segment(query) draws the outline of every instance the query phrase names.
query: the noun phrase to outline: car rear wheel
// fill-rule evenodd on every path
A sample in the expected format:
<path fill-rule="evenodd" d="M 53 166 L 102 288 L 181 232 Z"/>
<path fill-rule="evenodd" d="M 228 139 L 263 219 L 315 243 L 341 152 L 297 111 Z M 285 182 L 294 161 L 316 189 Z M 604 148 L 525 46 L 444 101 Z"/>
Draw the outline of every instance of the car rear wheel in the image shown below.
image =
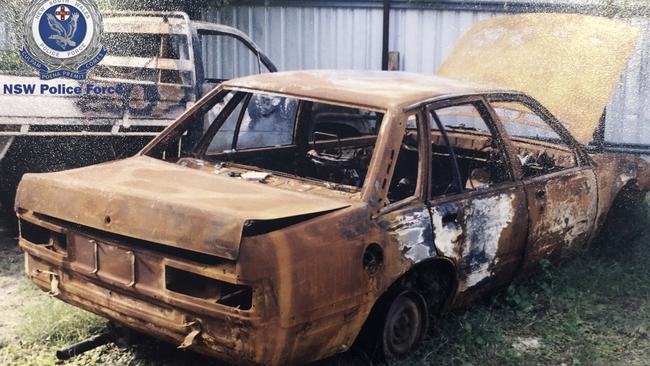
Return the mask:
<path fill-rule="evenodd" d="M 389 359 L 401 358 L 407 356 L 418 347 L 423 338 L 427 328 L 428 322 L 428 315 L 425 301 L 419 293 L 410 290 L 403 292 L 394 298 L 388 309 L 384 320 L 381 339 L 381 344 L 384 358 Z"/>

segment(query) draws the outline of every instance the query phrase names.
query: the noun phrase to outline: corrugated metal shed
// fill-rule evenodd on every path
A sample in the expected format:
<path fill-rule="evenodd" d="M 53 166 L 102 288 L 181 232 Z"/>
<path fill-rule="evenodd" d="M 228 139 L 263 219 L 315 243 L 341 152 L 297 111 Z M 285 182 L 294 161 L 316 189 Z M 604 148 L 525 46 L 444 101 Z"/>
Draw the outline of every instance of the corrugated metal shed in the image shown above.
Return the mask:
<path fill-rule="evenodd" d="M 605 134 L 607 142 L 638 144 L 650 144 L 650 23 L 649 19 L 634 19 L 634 22 L 646 30 L 645 36 L 640 43 L 611 99 L 607 109 L 606 134 Z"/>
<path fill-rule="evenodd" d="M 222 10 L 206 10 L 202 16 L 205 20 L 232 25 L 246 32 L 264 49 L 280 70 L 325 68 L 342 69 L 381 69 L 382 37 L 382 15 L 381 1 L 315 1 L 306 6 L 304 1 L 272 1 L 272 6 L 259 5 L 260 1 L 248 1 L 246 5 L 230 6 Z M 434 73 L 450 52 L 461 35 L 476 21 L 511 12 L 554 10 L 574 11 L 579 8 L 588 13 L 600 11 L 594 1 L 574 0 L 547 0 L 543 2 L 481 0 L 477 1 L 441 1 L 433 3 L 423 3 L 415 1 L 395 1 L 390 14 L 390 30 L 389 49 L 400 53 L 402 70 L 415 72 Z M 650 108 L 647 102 L 650 97 L 650 37 L 646 37 L 627 69 L 608 108 L 606 131 L 606 141 L 618 143 L 650 143 Z M 650 22 L 646 18 L 633 20 L 648 29 Z"/>
<path fill-rule="evenodd" d="M 253 39 L 267 54 L 280 70 L 327 68 L 381 69 L 381 60 L 382 10 L 370 8 L 292 7 L 231 6 L 224 11 L 209 10 L 204 15 L 204 19 L 234 26 L 249 34 Z"/>

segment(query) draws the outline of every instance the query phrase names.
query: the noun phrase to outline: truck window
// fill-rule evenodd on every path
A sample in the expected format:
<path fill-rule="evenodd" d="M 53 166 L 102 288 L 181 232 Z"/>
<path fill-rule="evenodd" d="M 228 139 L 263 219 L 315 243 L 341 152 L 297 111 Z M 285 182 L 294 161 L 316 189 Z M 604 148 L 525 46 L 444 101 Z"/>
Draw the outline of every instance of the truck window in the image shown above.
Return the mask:
<path fill-rule="evenodd" d="M 235 78 L 269 71 L 259 60 L 256 53 L 248 47 L 245 43 L 230 35 L 222 34 L 217 32 L 199 31 L 199 36 L 202 49 L 203 61 L 204 68 L 203 73 L 204 81 L 216 83 Z"/>

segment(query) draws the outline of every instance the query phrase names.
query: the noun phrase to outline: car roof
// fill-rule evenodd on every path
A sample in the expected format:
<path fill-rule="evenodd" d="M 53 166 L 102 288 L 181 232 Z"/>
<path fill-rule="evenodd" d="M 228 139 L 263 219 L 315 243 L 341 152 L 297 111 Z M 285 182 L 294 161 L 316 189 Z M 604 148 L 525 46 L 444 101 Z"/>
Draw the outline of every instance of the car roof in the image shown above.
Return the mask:
<path fill-rule="evenodd" d="M 393 71 L 328 70 L 311 70 L 282 72 L 253 75 L 224 82 L 224 87 L 231 89 L 249 89 L 289 95 L 298 97 L 322 100 L 365 107 L 373 109 L 382 109 L 403 108 L 432 98 L 449 95 L 457 95 L 483 93 L 499 91 L 507 91 L 493 86 L 477 84 L 445 78 L 429 74 L 422 74 Z"/>

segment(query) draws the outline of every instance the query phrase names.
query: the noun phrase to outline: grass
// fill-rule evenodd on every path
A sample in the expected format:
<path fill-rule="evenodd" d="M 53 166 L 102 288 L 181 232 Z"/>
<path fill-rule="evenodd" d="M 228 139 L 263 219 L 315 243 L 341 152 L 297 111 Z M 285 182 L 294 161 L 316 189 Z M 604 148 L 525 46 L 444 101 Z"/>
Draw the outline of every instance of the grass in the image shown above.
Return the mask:
<path fill-rule="evenodd" d="M 542 263 L 540 273 L 527 282 L 514 285 L 503 292 L 465 310 L 449 314 L 437 320 L 424 345 L 409 358 L 391 363 L 399 366 L 414 365 L 645 365 L 650 364 L 650 270 L 650 221 L 648 202 L 640 207 L 622 206 L 591 250 L 578 258 L 558 264 Z M 0 343 L 0 365 L 55 365 L 54 352 L 57 348 L 83 338 L 101 329 L 105 324 L 104 320 L 50 298 L 35 289 L 20 277 L 21 285 L 19 291 L 11 296 L 21 296 L 35 300 L 20 309 L 20 321 L 11 338 Z M 63 364 L 70 365 L 132 365 L 137 366 L 168 365 L 219 364 L 189 352 L 176 351 L 174 346 L 151 340 L 124 349 L 113 345 L 100 347 Z M 371 361 L 359 350 L 318 362 L 324 366 L 371 365 Z M 10 255 L 3 255 L 0 261 L 0 276 L 20 269 L 16 263 L 6 263 Z"/>

